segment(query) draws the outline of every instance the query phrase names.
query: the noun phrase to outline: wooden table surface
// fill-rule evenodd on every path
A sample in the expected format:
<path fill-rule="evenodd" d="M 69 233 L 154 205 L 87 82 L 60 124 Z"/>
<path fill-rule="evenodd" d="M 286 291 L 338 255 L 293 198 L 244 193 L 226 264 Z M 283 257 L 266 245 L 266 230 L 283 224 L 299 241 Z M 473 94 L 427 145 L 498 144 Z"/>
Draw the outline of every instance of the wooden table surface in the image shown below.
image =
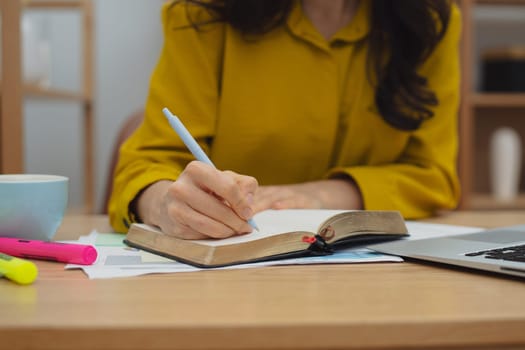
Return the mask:
<path fill-rule="evenodd" d="M 525 348 L 525 281 L 516 279 L 410 262 L 311 266 L 269 267 L 254 269 L 207 271 L 103 280 L 89 280 L 81 271 L 64 271 L 62 263 L 38 262 L 40 276 L 32 286 L 20 286 L 0 278 L 0 349 L 364 349 L 449 348 L 480 349 Z M 525 223 L 525 212 L 457 212 L 429 220 L 433 222 L 491 227 Z M 75 238 L 95 228 L 104 233 L 110 229 L 104 216 L 67 216 L 59 231 L 57 239 Z"/>

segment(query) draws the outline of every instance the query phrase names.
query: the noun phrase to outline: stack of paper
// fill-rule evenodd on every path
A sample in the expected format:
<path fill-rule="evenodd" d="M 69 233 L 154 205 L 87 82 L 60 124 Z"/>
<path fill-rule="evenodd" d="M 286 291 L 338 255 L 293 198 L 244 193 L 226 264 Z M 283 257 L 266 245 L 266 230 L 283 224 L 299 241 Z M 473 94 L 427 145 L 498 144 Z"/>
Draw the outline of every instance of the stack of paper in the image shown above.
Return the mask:
<path fill-rule="evenodd" d="M 114 233 L 101 233 L 94 231 L 87 235 L 79 238 L 78 243 L 94 245 L 98 252 L 98 258 L 94 265 L 87 266 L 70 264 L 66 265 L 65 269 L 81 269 L 92 279 L 127 277 L 156 273 L 193 272 L 203 270 L 199 268 L 126 246 L 123 242 L 125 235 Z M 218 268 L 223 269 L 253 268 L 257 267 L 283 265 L 326 264 L 388 262 L 403 262 L 402 258 L 375 252 L 365 248 L 352 248 L 338 251 L 331 255 L 278 260 L 248 264 L 244 264 Z M 409 239 L 417 239 L 459 234 L 480 231 L 480 228 L 426 223 L 407 221 L 406 225 L 410 234 Z"/>

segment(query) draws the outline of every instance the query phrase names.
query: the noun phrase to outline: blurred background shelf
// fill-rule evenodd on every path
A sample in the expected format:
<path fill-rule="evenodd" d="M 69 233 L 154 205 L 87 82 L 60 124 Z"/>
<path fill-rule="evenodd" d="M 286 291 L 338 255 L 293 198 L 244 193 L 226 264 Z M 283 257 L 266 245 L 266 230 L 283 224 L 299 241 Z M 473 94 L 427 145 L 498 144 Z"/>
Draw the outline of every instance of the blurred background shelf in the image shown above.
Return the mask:
<path fill-rule="evenodd" d="M 492 5 L 525 5 L 525 0 L 477 0 L 476 2 L 479 4 Z"/>
<path fill-rule="evenodd" d="M 22 3 L 23 7 L 28 8 L 52 9 L 82 9 L 86 5 L 81 1 L 51 1 L 41 0 L 43 1 L 35 0 L 23 0 Z"/>
<path fill-rule="evenodd" d="M 23 102 L 24 98 L 44 99 L 79 103 L 82 110 L 82 135 L 77 139 L 82 140 L 83 156 L 82 162 L 84 175 L 82 212 L 92 213 L 94 209 L 94 147 L 93 84 L 93 8 L 90 0 L 53 1 L 24 0 L 0 1 L 2 41 L 2 77 L 0 81 L 0 173 L 24 173 L 24 121 Z M 81 18 L 82 63 L 81 65 L 82 85 L 79 92 L 51 87 L 43 87 L 36 84 L 28 84 L 23 82 L 21 20 L 26 10 L 39 11 L 75 11 L 79 13 Z"/>
<path fill-rule="evenodd" d="M 23 84 L 23 92 L 25 96 L 35 98 L 39 98 L 65 100 L 88 103 L 90 102 L 90 98 L 81 93 L 66 90 L 51 88 L 43 88 L 37 85 L 27 84 Z"/>
<path fill-rule="evenodd" d="M 506 203 L 498 202 L 491 194 L 490 181 L 489 146 L 492 133 L 500 127 L 509 126 L 516 130 L 520 135 L 523 142 L 525 142 L 525 92 L 485 92 L 476 81 L 481 71 L 477 72 L 474 68 L 482 66 L 480 41 L 484 41 L 486 46 L 493 48 L 499 48 L 507 46 L 509 37 L 499 34 L 487 32 L 486 27 L 493 26 L 500 31 L 516 24 L 520 26 L 525 25 L 525 16 L 521 16 L 521 6 L 525 4 L 525 0 L 457 0 L 462 10 L 463 26 L 461 47 L 462 57 L 462 76 L 461 91 L 462 99 L 459 122 L 460 132 L 460 147 L 458 161 L 458 166 L 462 191 L 461 209 L 479 210 L 492 209 L 525 209 L 525 186 L 523 164 L 522 160 L 522 168 L 520 192 L 516 200 Z M 525 47 L 525 36 L 518 34 L 519 30 L 513 35 L 521 41 L 518 46 Z M 505 12 L 507 20 L 503 20 L 496 15 Z M 488 39 L 486 34 L 492 34 L 492 42 L 487 45 Z M 515 6 L 519 6 L 519 12 Z"/>
<path fill-rule="evenodd" d="M 472 104 L 476 107 L 503 107 L 501 108 L 510 107 L 516 107 L 525 108 L 525 93 L 475 93 L 472 97 Z"/>
<path fill-rule="evenodd" d="M 476 210 L 499 210 L 518 209 L 525 210 L 525 194 L 521 194 L 513 200 L 507 201 L 502 201 L 498 200 L 489 194 L 485 193 L 472 193 L 471 198 L 471 209 Z"/>

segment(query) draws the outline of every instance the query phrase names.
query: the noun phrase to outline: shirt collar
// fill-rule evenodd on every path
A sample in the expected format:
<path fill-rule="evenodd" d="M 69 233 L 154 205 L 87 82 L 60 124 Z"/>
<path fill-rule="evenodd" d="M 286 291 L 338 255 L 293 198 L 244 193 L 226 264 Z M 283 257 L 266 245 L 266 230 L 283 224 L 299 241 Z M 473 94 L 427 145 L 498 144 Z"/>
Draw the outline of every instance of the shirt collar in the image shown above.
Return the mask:
<path fill-rule="evenodd" d="M 356 42 L 366 37 L 370 30 L 371 4 L 371 0 L 360 0 L 357 11 L 350 23 L 333 35 L 329 42 L 321 35 L 312 23 L 303 12 L 302 5 L 300 0 L 295 0 L 291 11 L 287 21 L 287 25 L 290 31 L 296 36 L 323 48 L 327 47 L 331 43 L 335 41 L 352 42 Z"/>

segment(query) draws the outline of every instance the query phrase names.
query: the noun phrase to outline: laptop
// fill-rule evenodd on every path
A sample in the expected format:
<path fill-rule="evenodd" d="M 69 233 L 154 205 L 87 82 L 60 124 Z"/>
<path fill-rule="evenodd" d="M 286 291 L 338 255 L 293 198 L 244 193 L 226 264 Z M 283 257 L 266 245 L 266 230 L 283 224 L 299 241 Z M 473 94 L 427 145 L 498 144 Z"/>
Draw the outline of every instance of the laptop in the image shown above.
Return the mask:
<path fill-rule="evenodd" d="M 411 240 L 400 240 L 371 245 L 367 248 L 383 253 L 409 258 L 440 263 L 521 277 L 525 278 L 525 225 L 519 225 L 494 229 L 459 235 Z"/>

